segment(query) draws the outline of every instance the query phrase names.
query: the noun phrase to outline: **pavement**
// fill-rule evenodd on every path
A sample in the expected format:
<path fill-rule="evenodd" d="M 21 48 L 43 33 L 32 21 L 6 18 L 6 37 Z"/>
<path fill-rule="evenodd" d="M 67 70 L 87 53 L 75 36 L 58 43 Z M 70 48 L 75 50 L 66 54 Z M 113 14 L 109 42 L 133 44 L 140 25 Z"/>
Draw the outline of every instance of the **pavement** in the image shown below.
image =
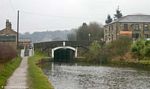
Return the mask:
<path fill-rule="evenodd" d="M 23 57 L 20 65 L 14 72 L 10 78 L 9 78 L 5 87 L 3 88 L 8 89 L 28 89 L 27 80 L 27 74 L 28 70 L 27 72 L 28 64 L 28 57 Z"/>

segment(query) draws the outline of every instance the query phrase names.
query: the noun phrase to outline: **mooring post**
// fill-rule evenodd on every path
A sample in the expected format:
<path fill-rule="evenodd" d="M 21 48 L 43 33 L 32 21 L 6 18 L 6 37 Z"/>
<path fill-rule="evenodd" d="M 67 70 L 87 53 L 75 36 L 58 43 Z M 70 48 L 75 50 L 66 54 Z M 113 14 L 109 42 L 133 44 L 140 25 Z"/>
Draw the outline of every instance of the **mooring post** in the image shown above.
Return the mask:
<path fill-rule="evenodd" d="M 51 57 L 54 58 L 54 50 L 52 49 L 51 53 L 52 53 Z"/>
<path fill-rule="evenodd" d="M 67 43 L 63 42 L 63 46 L 66 46 L 66 44 Z"/>
<path fill-rule="evenodd" d="M 78 56 L 77 53 L 78 49 L 76 46 L 75 53 L 75 58 L 79 57 Z"/>

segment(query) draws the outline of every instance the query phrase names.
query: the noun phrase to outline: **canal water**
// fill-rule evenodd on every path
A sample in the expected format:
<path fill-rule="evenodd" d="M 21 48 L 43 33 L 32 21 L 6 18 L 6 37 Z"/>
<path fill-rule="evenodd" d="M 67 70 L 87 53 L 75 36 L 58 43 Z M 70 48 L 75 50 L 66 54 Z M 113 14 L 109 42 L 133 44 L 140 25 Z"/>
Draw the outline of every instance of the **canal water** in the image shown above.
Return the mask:
<path fill-rule="evenodd" d="M 117 68 L 98 66 L 83 66 L 75 64 L 62 64 L 46 63 L 42 68 L 44 72 L 48 77 L 55 89 L 150 89 L 150 72 L 146 71 L 137 70 L 130 68 Z"/>

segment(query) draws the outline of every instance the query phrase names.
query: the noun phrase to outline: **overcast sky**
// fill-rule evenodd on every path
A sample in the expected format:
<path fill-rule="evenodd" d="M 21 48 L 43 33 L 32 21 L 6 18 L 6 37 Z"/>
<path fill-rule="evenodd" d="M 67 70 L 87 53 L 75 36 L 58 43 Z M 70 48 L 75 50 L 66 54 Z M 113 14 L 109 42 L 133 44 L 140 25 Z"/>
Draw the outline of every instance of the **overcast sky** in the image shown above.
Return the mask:
<path fill-rule="evenodd" d="M 17 10 L 20 10 L 20 32 L 22 33 L 26 32 L 43 31 L 65 30 L 69 30 L 73 28 L 77 28 L 79 26 L 84 22 L 88 23 L 93 21 L 99 23 L 104 24 L 106 18 L 109 13 L 113 18 L 115 11 L 119 5 L 119 7 L 124 15 L 133 14 L 150 14 L 150 0 L 0 0 L 0 29 L 6 28 L 5 27 L 5 23 L 7 18 L 8 19 L 12 22 L 13 27 L 16 31 L 16 24 Z"/>

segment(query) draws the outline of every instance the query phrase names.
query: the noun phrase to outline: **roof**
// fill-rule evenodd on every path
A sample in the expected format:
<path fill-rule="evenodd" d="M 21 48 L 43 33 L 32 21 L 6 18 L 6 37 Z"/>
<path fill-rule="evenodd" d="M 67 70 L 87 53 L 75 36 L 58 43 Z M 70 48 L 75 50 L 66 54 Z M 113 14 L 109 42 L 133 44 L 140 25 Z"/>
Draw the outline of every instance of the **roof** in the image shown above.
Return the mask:
<path fill-rule="evenodd" d="M 17 35 L 17 32 L 12 29 L 12 25 L 11 22 L 9 22 L 8 18 L 6 21 L 6 25 L 5 29 L 0 30 L 0 34 L 3 35 Z"/>
<path fill-rule="evenodd" d="M 119 19 L 115 20 L 112 22 L 108 24 L 106 24 L 106 26 L 113 23 L 118 22 L 150 22 L 150 15 L 129 15 L 125 16 Z"/>
<path fill-rule="evenodd" d="M 116 22 L 150 22 L 150 15 L 129 15 L 125 16 L 115 21 Z"/>
<path fill-rule="evenodd" d="M 10 35 L 17 35 L 17 32 L 11 29 L 9 29 L 7 30 L 6 28 L 2 30 L 0 30 L 0 34 L 3 35 L 3 34 Z"/>

